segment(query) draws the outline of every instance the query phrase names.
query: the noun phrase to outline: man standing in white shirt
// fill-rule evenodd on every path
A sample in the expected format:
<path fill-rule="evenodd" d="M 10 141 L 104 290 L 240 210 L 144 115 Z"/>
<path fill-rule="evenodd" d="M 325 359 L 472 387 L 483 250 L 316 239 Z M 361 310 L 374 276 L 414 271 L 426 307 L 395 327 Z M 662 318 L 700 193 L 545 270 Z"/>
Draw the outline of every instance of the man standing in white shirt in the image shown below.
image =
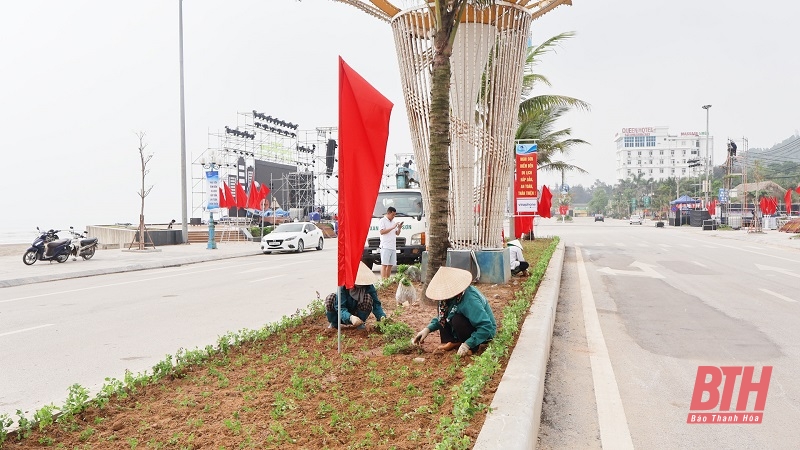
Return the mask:
<path fill-rule="evenodd" d="M 385 215 L 379 220 L 380 242 L 381 266 L 381 278 L 390 278 L 392 267 L 397 264 L 396 249 L 396 236 L 400 234 L 402 228 L 403 222 L 395 222 L 396 208 L 389 206 Z"/>

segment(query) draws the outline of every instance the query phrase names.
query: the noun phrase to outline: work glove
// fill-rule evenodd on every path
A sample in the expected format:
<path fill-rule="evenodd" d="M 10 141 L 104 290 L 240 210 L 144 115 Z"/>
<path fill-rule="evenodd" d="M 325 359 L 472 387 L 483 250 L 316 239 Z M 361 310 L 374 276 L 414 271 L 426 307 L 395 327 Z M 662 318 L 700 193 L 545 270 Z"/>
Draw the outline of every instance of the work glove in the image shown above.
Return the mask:
<path fill-rule="evenodd" d="M 430 333 L 430 330 L 426 327 L 425 327 L 417 333 L 415 337 L 411 339 L 411 344 L 414 345 L 420 345 Z"/>
<path fill-rule="evenodd" d="M 351 315 L 350 318 L 350 322 L 352 325 L 357 327 L 363 324 L 363 322 L 359 317 L 355 315 Z"/>
<path fill-rule="evenodd" d="M 462 343 L 459 347 L 457 352 L 458 356 L 467 356 L 472 355 L 472 351 L 471 351 L 469 346 L 465 343 Z"/>

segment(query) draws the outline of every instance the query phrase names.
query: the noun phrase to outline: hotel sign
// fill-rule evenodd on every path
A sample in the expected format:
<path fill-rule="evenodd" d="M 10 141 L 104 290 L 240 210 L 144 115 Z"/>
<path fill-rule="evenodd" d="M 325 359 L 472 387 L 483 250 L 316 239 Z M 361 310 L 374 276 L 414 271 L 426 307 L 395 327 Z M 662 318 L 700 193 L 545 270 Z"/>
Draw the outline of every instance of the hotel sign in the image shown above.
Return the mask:
<path fill-rule="evenodd" d="M 649 135 L 655 133 L 655 127 L 644 127 L 640 128 L 622 128 L 622 134 L 626 136 L 644 136 Z"/>

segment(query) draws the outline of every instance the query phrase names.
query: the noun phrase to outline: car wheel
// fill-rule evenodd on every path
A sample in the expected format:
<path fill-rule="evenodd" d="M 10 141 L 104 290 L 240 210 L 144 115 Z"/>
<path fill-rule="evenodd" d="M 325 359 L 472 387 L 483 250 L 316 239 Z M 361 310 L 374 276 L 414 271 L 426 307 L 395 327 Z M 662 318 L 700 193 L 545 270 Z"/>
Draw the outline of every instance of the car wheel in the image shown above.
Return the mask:
<path fill-rule="evenodd" d="M 271 254 L 271 251 L 264 251 L 263 253 L 266 255 Z"/>
<path fill-rule="evenodd" d="M 296 252 L 298 253 L 302 253 L 304 250 L 304 244 L 302 239 L 301 238 L 298 242 L 298 246 Z"/>
<path fill-rule="evenodd" d="M 323 250 L 324 242 L 322 237 L 320 237 L 318 242 L 318 246 L 315 248 L 319 251 Z"/>

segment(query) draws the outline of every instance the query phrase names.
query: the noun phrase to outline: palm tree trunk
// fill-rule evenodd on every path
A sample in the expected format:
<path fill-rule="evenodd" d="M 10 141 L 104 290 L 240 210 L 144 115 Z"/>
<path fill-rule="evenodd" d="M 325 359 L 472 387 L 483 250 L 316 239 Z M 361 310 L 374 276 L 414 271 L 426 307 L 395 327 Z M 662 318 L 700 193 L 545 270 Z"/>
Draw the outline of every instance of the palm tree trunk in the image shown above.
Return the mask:
<path fill-rule="evenodd" d="M 430 216 L 428 243 L 428 259 L 426 279 L 430 281 L 438 269 L 446 263 L 447 250 L 449 244 L 448 218 L 449 214 L 450 172 L 449 154 L 450 142 L 450 109 L 451 57 L 454 37 L 458 23 L 460 8 L 442 8 L 438 2 L 440 21 L 434 36 L 434 56 L 432 70 L 431 93 L 430 128 L 429 194 L 430 200 Z"/>

